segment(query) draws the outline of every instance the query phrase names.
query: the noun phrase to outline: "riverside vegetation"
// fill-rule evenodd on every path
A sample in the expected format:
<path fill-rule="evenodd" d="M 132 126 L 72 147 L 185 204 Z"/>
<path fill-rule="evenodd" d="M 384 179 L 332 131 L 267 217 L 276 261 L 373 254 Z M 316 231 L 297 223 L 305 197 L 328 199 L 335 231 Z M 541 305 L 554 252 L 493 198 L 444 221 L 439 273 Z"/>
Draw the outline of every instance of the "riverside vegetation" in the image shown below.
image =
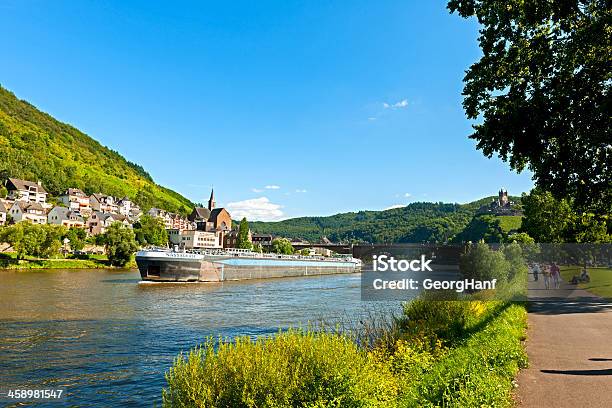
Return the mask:
<path fill-rule="evenodd" d="M 64 226 L 47 224 L 33 224 L 29 222 L 21 222 L 12 225 L 0 228 L 0 241 L 9 244 L 14 251 L 9 253 L 0 253 L 0 268 L 15 269 L 77 268 L 102 268 L 111 266 L 124 267 L 134 266 L 132 254 L 138 249 L 135 232 L 119 223 L 112 224 L 105 233 L 94 237 L 87 237 L 83 229 L 75 227 L 68 229 Z M 60 254 L 65 239 L 67 239 L 72 250 L 79 251 L 84 247 L 86 243 L 101 245 L 105 247 L 106 257 L 87 255 L 71 255 L 67 257 Z M 153 232 L 149 229 L 136 228 L 136 231 L 143 239 Z"/>
<path fill-rule="evenodd" d="M 162 394 L 164 407 L 287 407 L 291 406 L 326 407 L 512 406 L 513 379 L 520 368 L 527 366 L 527 358 L 521 343 L 525 336 L 526 312 L 523 305 L 489 291 L 470 295 L 466 300 L 457 300 L 457 293 L 445 293 L 442 299 L 425 296 L 404 305 L 402 315 L 390 318 L 387 324 L 367 325 L 358 330 L 288 330 L 273 336 L 257 338 L 241 337 L 234 340 L 210 339 L 188 353 L 177 357 L 172 368 L 166 374 L 167 385 Z M 473 265 L 472 276 L 502 279 L 502 290 L 512 294 L 520 293 L 525 284 L 526 270 L 519 245 L 513 244 L 494 250 L 481 243 L 469 247 L 461 259 L 467 265 Z"/>

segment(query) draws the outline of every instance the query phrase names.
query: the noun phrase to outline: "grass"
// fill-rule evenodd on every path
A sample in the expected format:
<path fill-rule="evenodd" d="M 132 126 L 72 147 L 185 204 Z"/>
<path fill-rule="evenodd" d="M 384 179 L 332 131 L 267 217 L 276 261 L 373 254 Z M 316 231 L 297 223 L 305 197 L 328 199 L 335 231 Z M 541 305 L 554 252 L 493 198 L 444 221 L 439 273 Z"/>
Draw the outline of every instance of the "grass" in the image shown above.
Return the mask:
<path fill-rule="evenodd" d="M 590 276 L 590 282 L 586 283 L 579 283 L 578 287 L 599 296 L 606 298 L 612 298 L 612 268 L 592 267 L 588 267 L 588 272 Z M 582 267 L 574 266 L 569 267 L 561 267 L 561 274 L 563 279 L 567 282 L 571 281 L 573 276 L 580 275 Z"/>
<path fill-rule="evenodd" d="M 507 234 L 508 232 L 519 230 L 522 224 L 522 216 L 496 216 L 499 221 L 499 225 L 502 231 Z"/>
<path fill-rule="evenodd" d="M 297 406 L 316 407 L 451 407 L 512 406 L 513 380 L 519 369 L 527 365 L 527 358 L 522 346 L 526 327 L 526 310 L 522 304 L 497 301 L 432 301 L 420 299 L 407 305 L 402 316 L 398 319 L 392 336 L 371 348 L 361 348 L 348 336 L 339 333 L 288 330 L 277 335 L 254 340 L 245 337 L 232 341 L 208 341 L 188 354 L 179 356 L 166 374 L 167 387 L 163 391 L 163 407 L 293 407 Z"/>
<path fill-rule="evenodd" d="M 15 253 L 0 253 L 0 269 L 90 269 L 95 269 L 112 268 L 106 255 L 94 255 L 74 256 L 70 255 L 66 258 L 58 258 L 44 259 L 32 257 L 28 257 L 18 260 Z M 130 268 L 137 267 L 133 258 L 124 268 Z"/>

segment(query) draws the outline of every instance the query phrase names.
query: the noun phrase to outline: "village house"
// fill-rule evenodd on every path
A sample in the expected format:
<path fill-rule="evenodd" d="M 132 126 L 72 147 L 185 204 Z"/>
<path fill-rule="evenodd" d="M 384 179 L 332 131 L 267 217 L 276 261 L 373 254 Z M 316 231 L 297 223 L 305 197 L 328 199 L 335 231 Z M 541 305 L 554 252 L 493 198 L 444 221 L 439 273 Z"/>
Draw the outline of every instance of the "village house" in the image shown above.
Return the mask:
<path fill-rule="evenodd" d="M 168 212 L 162 209 L 156 208 L 152 208 L 148 211 L 148 215 L 155 218 L 159 218 L 163 220 L 166 229 L 169 230 L 175 229 L 180 230 L 195 229 L 196 224 L 192 222 L 186 217 L 182 216 L 179 214 Z"/>
<path fill-rule="evenodd" d="M 0 225 L 5 225 L 7 221 L 7 214 L 8 210 L 5 206 L 4 201 L 0 199 Z"/>
<path fill-rule="evenodd" d="M 63 225 L 69 228 L 72 227 L 76 227 L 83 228 L 85 224 L 84 220 L 80 213 L 69 208 L 56 206 L 47 214 L 47 223 L 50 224 Z"/>
<path fill-rule="evenodd" d="M 104 213 L 108 213 L 119 214 L 119 208 L 114 197 L 108 195 L 104 195 L 100 193 L 90 195 L 90 205 L 92 210 Z"/>
<path fill-rule="evenodd" d="M 256 234 L 252 234 L 252 243 L 255 245 L 267 246 L 271 246 L 273 238 L 273 236 L 269 234 L 260 234 L 254 233 Z"/>
<path fill-rule="evenodd" d="M 118 211 L 121 214 L 127 217 L 131 216 L 134 209 L 134 212 L 140 212 L 140 210 L 136 204 L 131 201 L 128 197 L 123 197 L 117 201 Z"/>
<path fill-rule="evenodd" d="M 111 226 L 113 223 L 118 222 L 122 223 L 125 226 L 131 228 L 132 226 L 128 219 L 124 216 L 120 214 L 112 213 L 105 213 L 98 211 L 94 211 L 86 222 L 86 226 L 87 230 L 90 235 L 97 235 L 105 233 L 107 228 Z"/>
<path fill-rule="evenodd" d="M 147 213 L 149 216 L 162 219 L 164 223 L 166 229 L 172 229 L 173 227 L 173 221 L 171 216 L 170 213 L 162 209 L 157 208 L 153 207 Z"/>
<path fill-rule="evenodd" d="M 70 210 L 78 212 L 82 215 L 87 216 L 91 213 L 90 197 L 81 190 L 77 188 L 68 188 L 63 194 L 58 197 L 59 201 L 66 205 Z"/>
<path fill-rule="evenodd" d="M 46 199 L 48 194 L 40 182 L 34 183 L 34 182 L 13 178 L 9 178 L 6 183 L 6 187 L 8 191 L 7 199 L 26 202 L 37 203 L 46 203 Z"/>
<path fill-rule="evenodd" d="M 239 229 L 232 229 L 232 230 L 226 233 L 224 237 L 224 247 L 227 248 L 237 248 L 238 243 Z M 253 243 L 253 237 L 251 232 L 249 229 L 248 234 L 248 238 L 249 242 Z"/>
<path fill-rule="evenodd" d="M 27 202 L 19 200 L 16 200 L 9 211 L 9 213 L 12 218 L 14 222 L 29 221 L 33 223 L 40 224 L 46 224 L 47 220 L 46 212 L 44 208 L 41 203 L 37 202 Z"/>

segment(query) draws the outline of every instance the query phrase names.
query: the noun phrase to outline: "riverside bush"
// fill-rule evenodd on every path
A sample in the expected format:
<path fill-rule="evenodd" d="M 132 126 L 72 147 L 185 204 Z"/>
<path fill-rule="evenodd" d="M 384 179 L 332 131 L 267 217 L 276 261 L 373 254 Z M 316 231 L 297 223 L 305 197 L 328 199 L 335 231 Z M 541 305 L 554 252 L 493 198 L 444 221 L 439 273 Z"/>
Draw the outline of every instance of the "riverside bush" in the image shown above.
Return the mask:
<path fill-rule="evenodd" d="M 466 300 L 432 300 L 424 296 L 405 305 L 402 316 L 396 318 L 381 341 L 373 341 L 360 348 L 352 336 L 332 332 L 291 330 L 255 340 L 246 337 L 230 342 L 209 340 L 186 356 L 180 355 L 166 374 L 167 385 L 162 394 L 164 407 L 452 407 L 512 406 L 513 380 L 519 369 L 526 366 L 527 358 L 522 346 L 526 325 L 526 310 L 522 304 L 500 301 L 480 300 L 477 294 Z M 456 294 L 451 293 L 446 299 L 452 299 Z"/>
<path fill-rule="evenodd" d="M 521 343 L 524 338 L 526 323 L 526 310 L 521 304 L 511 304 L 505 307 L 481 330 L 469 337 L 464 343 L 449 351 L 403 394 L 403 401 L 397 405 L 410 406 L 479 407 L 483 406 L 508 407 L 513 405 L 511 395 L 513 387 L 512 381 L 519 369 L 527 366 L 527 357 Z"/>
<path fill-rule="evenodd" d="M 371 354 L 361 350 L 346 336 L 322 332 L 289 330 L 275 336 L 252 340 L 247 337 L 239 338 L 234 342 L 221 341 L 217 343 L 210 339 L 185 357 L 179 356 L 166 376 L 168 387 L 163 390 L 163 407 L 272 407 L 302 406 L 309 407 L 360 407 L 393 406 L 398 393 L 398 384 L 387 363 L 381 361 Z"/>

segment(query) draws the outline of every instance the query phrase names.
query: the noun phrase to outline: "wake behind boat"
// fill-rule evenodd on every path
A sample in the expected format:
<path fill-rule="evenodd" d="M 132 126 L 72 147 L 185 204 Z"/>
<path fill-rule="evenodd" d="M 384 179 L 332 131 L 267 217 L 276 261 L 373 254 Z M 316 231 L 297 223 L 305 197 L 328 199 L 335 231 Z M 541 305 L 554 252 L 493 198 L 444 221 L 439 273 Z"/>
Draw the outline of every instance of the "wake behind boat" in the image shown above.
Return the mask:
<path fill-rule="evenodd" d="M 159 249 L 147 249 L 139 251 L 136 255 L 136 260 L 142 279 L 146 281 L 219 282 L 229 280 L 236 280 L 321 275 L 359 272 L 361 266 L 361 260 L 350 257 L 327 257 L 292 255 L 281 255 L 269 253 L 259 253 L 241 249 L 217 249 L 182 251 Z"/>

